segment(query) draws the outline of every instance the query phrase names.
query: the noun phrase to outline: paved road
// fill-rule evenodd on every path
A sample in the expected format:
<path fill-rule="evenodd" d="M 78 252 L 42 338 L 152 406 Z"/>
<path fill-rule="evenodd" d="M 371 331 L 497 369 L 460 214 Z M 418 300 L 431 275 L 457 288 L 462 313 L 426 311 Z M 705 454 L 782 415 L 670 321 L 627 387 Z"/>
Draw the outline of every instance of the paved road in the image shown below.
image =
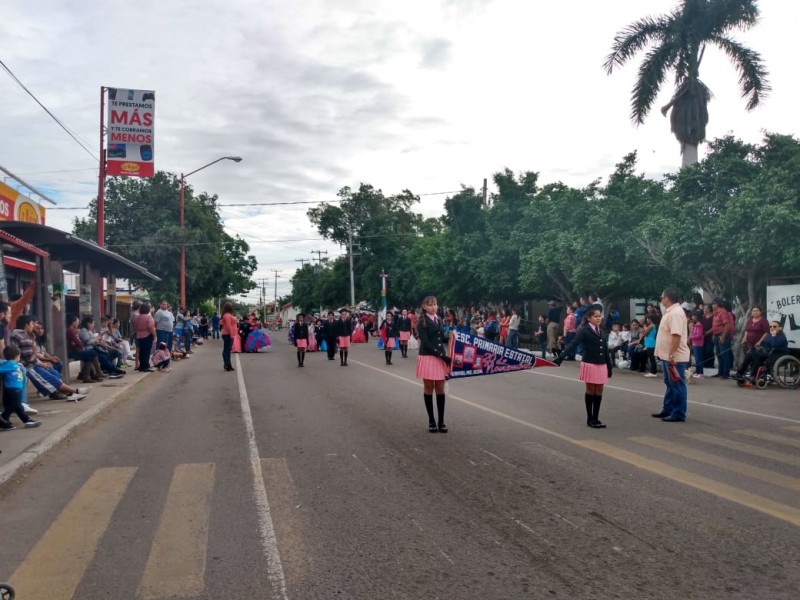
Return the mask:
<path fill-rule="evenodd" d="M 660 408 L 661 381 L 616 373 L 605 395 L 602 416 L 610 428 L 596 431 L 585 427 L 581 384 L 574 366 L 451 382 L 448 403 L 449 434 L 429 434 L 412 358 L 385 367 L 381 351 L 356 345 L 346 368 L 320 354 L 308 355 L 305 369 L 297 369 L 292 349 L 280 338 L 269 353 L 238 356 L 236 373 L 223 373 L 217 345 L 207 345 L 169 374 L 154 374 L 134 387 L 132 394 L 43 458 L 22 480 L 2 488 L 0 574 L 17 586 L 20 600 L 163 598 L 373 599 L 660 598 L 796 598 L 800 577 L 800 392 L 742 390 L 730 383 L 706 381 L 692 386 L 688 422 L 668 425 L 649 416 Z"/>

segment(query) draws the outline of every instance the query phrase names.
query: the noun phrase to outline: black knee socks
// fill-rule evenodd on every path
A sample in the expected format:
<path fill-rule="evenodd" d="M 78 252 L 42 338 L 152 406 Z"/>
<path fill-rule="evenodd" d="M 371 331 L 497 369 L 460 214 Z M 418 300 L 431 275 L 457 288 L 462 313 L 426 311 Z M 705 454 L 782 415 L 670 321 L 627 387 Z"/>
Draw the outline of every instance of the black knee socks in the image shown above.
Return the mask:
<path fill-rule="evenodd" d="M 340 364 L 344 364 L 344 351 L 342 350 L 339 351 L 340 360 Z"/>
<path fill-rule="evenodd" d="M 435 424 L 435 419 L 433 409 L 433 394 L 423 394 L 426 411 L 428 415 L 430 424 Z"/>
<path fill-rule="evenodd" d="M 300 351 L 297 352 L 297 357 L 298 365 L 302 365 L 302 356 Z"/>
<path fill-rule="evenodd" d="M 386 365 L 391 364 L 392 352 L 393 351 L 386 350 L 385 353 Z"/>
<path fill-rule="evenodd" d="M 445 399 L 445 394 L 437 394 L 436 397 L 437 402 L 438 420 L 438 424 L 441 428 L 444 424 Z"/>
<path fill-rule="evenodd" d="M 593 395 L 592 419 L 595 421 L 599 421 L 599 412 L 602 399 L 602 395 Z"/>
<path fill-rule="evenodd" d="M 344 364 L 346 365 L 347 363 L 349 351 L 345 350 L 344 353 Z"/>
<path fill-rule="evenodd" d="M 594 400 L 594 396 L 587 393 L 585 395 L 585 405 L 587 416 L 587 425 L 593 421 L 593 415 L 594 413 L 593 408 Z"/>

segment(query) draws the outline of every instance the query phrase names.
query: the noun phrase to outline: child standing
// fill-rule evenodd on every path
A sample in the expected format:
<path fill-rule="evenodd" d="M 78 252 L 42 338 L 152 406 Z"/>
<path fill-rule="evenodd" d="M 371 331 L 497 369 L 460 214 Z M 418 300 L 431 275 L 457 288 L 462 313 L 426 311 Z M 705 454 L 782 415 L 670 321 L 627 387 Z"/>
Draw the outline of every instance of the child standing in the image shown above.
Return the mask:
<path fill-rule="evenodd" d="M 437 315 L 438 303 L 436 296 L 428 295 L 422 300 L 423 315 L 419 318 L 417 326 L 417 334 L 419 338 L 419 353 L 416 371 L 416 377 L 423 380 L 424 401 L 429 420 L 429 432 L 436 432 L 447 433 L 448 429 L 444 422 L 445 400 L 445 387 L 446 375 L 451 363 L 450 357 L 446 355 L 444 347 L 444 325 Z M 438 417 L 438 422 L 434 419 L 433 404 L 433 395 L 434 389 L 436 394 Z"/>
<path fill-rule="evenodd" d="M 171 371 L 170 365 L 171 357 L 170 351 L 169 351 L 165 342 L 159 342 L 157 349 L 152 355 L 151 360 L 154 367 L 160 372 L 167 372 Z"/>
<path fill-rule="evenodd" d="M 340 358 L 340 366 L 348 366 L 347 361 L 349 352 L 349 348 L 351 344 L 352 328 L 352 322 L 350 318 L 349 310 L 343 308 L 340 312 L 340 318 L 337 324 L 336 332 Z"/>
<path fill-rule="evenodd" d="M 408 342 L 411 336 L 412 326 L 411 319 L 408 313 L 408 310 L 404 309 L 397 321 L 397 329 L 398 331 L 401 354 L 403 358 L 408 358 Z"/>
<path fill-rule="evenodd" d="M 301 313 L 297 315 L 296 320 L 293 326 L 294 330 L 294 343 L 297 352 L 298 368 L 304 367 L 304 358 L 307 347 L 308 349 L 309 331 L 309 326 L 305 322 L 305 315 Z"/>
<path fill-rule="evenodd" d="M 25 396 L 26 384 L 26 373 L 24 368 L 19 362 L 21 353 L 19 347 L 12 345 L 7 345 L 3 350 L 3 356 L 5 360 L 0 366 L 0 374 L 3 378 L 3 410 L 0 421 L 0 429 L 7 430 L 12 430 L 16 428 L 9 420 L 12 412 L 18 416 L 26 428 L 38 427 L 41 423 L 30 418 L 22 407 L 26 400 Z"/>
<path fill-rule="evenodd" d="M 695 363 L 695 372 L 693 377 L 699 379 L 704 379 L 704 356 L 705 334 L 704 326 L 698 313 L 691 313 L 690 339 Z"/>
<path fill-rule="evenodd" d="M 392 351 L 395 346 L 395 340 L 398 333 L 398 324 L 394 322 L 392 312 L 387 312 L 386 318 L 382 324 L 380 330 L 380 336 L 384 345 L 386 365 L 392 365 Z"/>

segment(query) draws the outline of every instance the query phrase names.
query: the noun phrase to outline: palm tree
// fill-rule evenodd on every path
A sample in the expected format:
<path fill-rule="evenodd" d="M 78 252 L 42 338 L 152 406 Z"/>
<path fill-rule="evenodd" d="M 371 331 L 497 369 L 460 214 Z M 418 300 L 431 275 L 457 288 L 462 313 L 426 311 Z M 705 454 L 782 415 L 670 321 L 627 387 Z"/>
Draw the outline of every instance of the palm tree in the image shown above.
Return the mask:
<path fill-rule="evenodd" d="M 639 68 L 638 77 L 631 96 L 631 118 L 636 126 L 643 123 L 668 73 L 674 71 L 676 89 L 670 101 L 660 110 L 664 116 L 670 111 L 671 130 L 681 144 L 682 166 L 696 163 L 698 145 L 705 140 L 708 117 L 707 105 L 712 95 L 710 89 L 699 79 L 699 69 L 707 45 L 714 45 L 727 54 L 738 72 L 740 89 L 748 111 L 757 107 L 770 89 L 767 79 L 768 74 L 760 55 L 729 37 L 732 29 L 746 30 L 757 23 L 759 15 L 757 0 L 680 0 L 676 9 L 667 15 L 643 18 L 633 23 L 615 36 L 612 51 L 606 58 L 604 68 L 609 75 L 616 66 L 621 66 L 646 47 L 652 45 Z"/>

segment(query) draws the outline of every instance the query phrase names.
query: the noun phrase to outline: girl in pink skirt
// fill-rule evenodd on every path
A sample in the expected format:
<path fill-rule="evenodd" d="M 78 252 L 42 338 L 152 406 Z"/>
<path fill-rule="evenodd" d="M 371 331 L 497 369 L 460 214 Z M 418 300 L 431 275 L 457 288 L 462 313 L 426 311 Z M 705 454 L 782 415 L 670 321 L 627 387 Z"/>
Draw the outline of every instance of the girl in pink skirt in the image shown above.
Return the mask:
<path fill-rule="evenodd" d="M 294 341 L 297 352 L 298 367 L 303 367 L 305 353 L 308 346 L 309 331 L 308 324 L 305 323 L 305 317 L 303 313 L 297 315 L 294 327 Z"/>
<path fill-rule="evenodd" d="M 607 427 L 599 419 L 599 411 L 602 399 L 603 387 L 612 374 L 612 363 L 609 351 L 607 334 L 601 329 L 602 313 L 600 308 L 589 308 L 586 313 L 584 323 L 577 331 L 575 336 L 554 362 L 560 366 L 561 362 L 582 343 L 584 348 L 581 364 L 579 378 L 586 384 L 585 402 L 587 417 L 587 426 L 594 428 L 603 428 Z"/>
<path fill-rule="evenodd" d="M 394 320 L 392 312 L 387 312 L 386 318 L 382 324 L 380 330 L 380 336 L 384 345 L 386 365 L 392 365 L 392 352 L 395 346 L 395 342 L 397 334 L 397 324 Z"/>
<path fill-rule="evenodd" d="M 399 341 L 402 358 L 408 358 L 408 342 L 411 336 L 412 326 L 411 319 L 409 316 L 408 311 L 404 309 L 400 317 L 398 318 L 396 323 L 399 336 Z"/>
<path fill-rule="evenodd" d="M 337 324 L 337 344 L 339 348 L 340 362 L 340 366 L 347 366 L 347 360 L 351 343 L 352 330 L 352 321 L 348 310 L 343 308 L 340 312 L 340 318 Z"/>
<path fill-rule="evenodd" d="M 417 335 L 419 339 L 419 353 L 416 371 L 416 377 L 423 380 L 423 393 L 426 410 L 429 418 L 429 432 L 436 432 L 447 433 L 448 429 L 444 422 L 445 400 L 445 383 L 451 360 L 445 353 L 444 344 L 445 339 L 443 323 L 437 314 L 438 308 L 438 302 L 436 296 L 428 295 L 422 300 L 423 315 L 418 319 L 417 328 Z M 434 389 L 436 393 L 438 416 L 438 422 L 434 419 L 433 404 L 433 395 Z"/>

